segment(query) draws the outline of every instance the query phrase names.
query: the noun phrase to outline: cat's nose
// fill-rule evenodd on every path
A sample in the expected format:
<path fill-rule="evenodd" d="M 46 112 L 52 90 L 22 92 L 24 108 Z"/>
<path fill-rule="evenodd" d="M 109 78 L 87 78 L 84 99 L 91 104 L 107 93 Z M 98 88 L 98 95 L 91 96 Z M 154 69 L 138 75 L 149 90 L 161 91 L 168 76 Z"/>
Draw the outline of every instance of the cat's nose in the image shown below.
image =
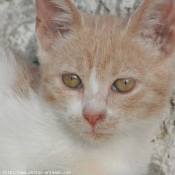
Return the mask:
<path fill-rule="evenodd" d="M 98 120 L 99 120 L 104 116 L 101 114 L 92 115 L 88 114 L 84 114 L 84 117 L 88 120 L 89 124 L 93 127 L 95 127 L 96 124 Z"/>

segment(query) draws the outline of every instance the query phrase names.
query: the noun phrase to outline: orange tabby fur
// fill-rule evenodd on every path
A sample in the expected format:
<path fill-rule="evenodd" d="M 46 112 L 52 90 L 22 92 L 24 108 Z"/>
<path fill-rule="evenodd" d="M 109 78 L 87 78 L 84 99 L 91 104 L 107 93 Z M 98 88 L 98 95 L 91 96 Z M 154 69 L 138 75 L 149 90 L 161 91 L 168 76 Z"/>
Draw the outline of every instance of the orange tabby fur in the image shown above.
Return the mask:
<path fill-rule="evenodd" d="M 1 87 L 3 93 L 0 93 L 0 120 L 0 151 L 0 162 L 5 163 L 0 166 L 0 171 L 9 168 L 16 170 L 50 170 L 71 171 L 73 175 L 146 175 L 151 157 L 151 141 L 154 130 L 168 108 L 172 92 L 175 64 L 175 0 L 145 0 L 137 11 L 128 19 L 122 19 L 112 15 L 93 16 L 79 12 L 70 0 L 36 0 L 36 29 L 39 47 L 40 68 L 35 68 L 27 63 L 15 60 L 14 66 L 10 66 L 2 61 L 1 70 L 5 76 L 4 70 L 15 68 L 15 75 L 12 84 L 13 95 L 6 91 L 6 85 Z M 130 91 L 123 93 L 117 90 L 113 85 L 117 80 L 133 78 L 136 82 Z M 69 88 L 61 77 L 66 74 L 77 75 L 83 84 L 76 88 Z M 97 118 L 91 124 L 88 120 L 88 116 Z M 0 76 L 0 81 L 5 82 L 6 79 Z M 9 152 L 13 159 L 8 159 Z"/>
<path fill-rule="evenodd" d="M 33 65 L 32 63 L 20 59 L 16 56 L 14 56 L 13 63 L 15 66 L 15 78 L 11 86 L 12 90 L 18 95 L 22 96 L 29 97 L 29 94 L 31 90 L 37 92 L 40 85 L 40 75 L 38 67 Z"/>
<path fill-rule="evenodd" d="M 99 84 L 104 84 L 104 80 L 108 81 L 110 77 L 114 77 L 117 75 L 116 79 L 128 76 L 133 76 L 138 79 L 137 86 L 142 89 L 137 93 L 137 91 L 127 95 L 119 94 L 113 95 L 113 92 L 111 92 L 111 97 L 113 100 L 111 104 L 113 109 L 117 106 L 127 113 L 130 109 L 134 110 L 139 109 L 146 105 L 147 107 L 146 117 L 148 117 L 158 109 L 163 107 L 170 96 L 170 90 L 166 87 L 171 87 L 173 77 L 175 73 L 167 71 L 169 68 L 171 71 L 174 66 L 174 60 L 170 58 L 174 55 L 170 55 L 166 60 L 163 55 L 154 55 L 157 53 L 152 51 L 147 51 L 145 56 L 145 50 L 147 46 L 142 46 L 131 32 L 125 32 L 126 20 L 119 19 L 115 16 L 98 16 L 94 17 L 83 15 L 84 21 L 83 28 L 79 30 L 64 43 L 55 43 L 53 47 L 46 54 L 46 59 L 41 61 L 41 66 L 43 90 L 43 95 L 48 102 L 52 102 L 53 104 L 57 104 L 57 99 L 55 94 L 59 94 L 59 100 L 65 103 L 69 98 L 74 98 L 74 92 L 70 91 L 63 85 L 59 87 L 55 86 L 53 80 L 60 77 L 61 74 L 67 69 L 71 72 L 77 73 L 85 81 L 89 79 L 89 74 L 94 65 L 99 65 L 96 69 L 97 73 L 96 77 Z M 151 90 L 154 98 L 147 96 L 147 91 Z M 103 94 L 110 89 L 100 89 Z M 64 93 L 60 93 L 64 88 L 66 95 L 70 97 L 66 98 Z M 41 52 L 39 57 L 43 57 Z M 53 89 L 50 94 L 49 89 Z M 81 93 L 85 93 L 82 88 Z M 114 78 L 109 84 L 113 83 Z M 161 101 L 161 103 L 157 103 L 157 101 Z M 105 94 L 109 96 L 110 94 Z M 159 81 L 163 79 L 163 81 Z"/>

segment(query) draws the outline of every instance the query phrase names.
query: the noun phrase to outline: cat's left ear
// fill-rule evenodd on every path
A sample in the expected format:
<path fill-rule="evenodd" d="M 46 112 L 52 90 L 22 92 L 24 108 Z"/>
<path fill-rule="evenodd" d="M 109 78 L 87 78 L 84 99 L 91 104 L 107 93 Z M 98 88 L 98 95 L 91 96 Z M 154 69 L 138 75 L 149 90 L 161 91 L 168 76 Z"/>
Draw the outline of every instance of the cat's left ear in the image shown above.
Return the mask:
<path fill-rule="evenodd" d="M 167 56 L 171 54 L 174 51 L 175 47 L 175 0 L 145 0 L 137 10 L 131 17 L 127 25 L 127 30 L 129 30 L 134 35 L 141 37 L 144 41 L 148 41 L 148 44 L 151 44 L 157 47 L 161 53 L 163 53 Z"/>
<path fill-rule="evenodd" d="M 78 28 L 81 28 L 82 21 L 82 17 L 80 13 L 73 4 L 70 0 L 35 0 L 36 4 L 36 27 L 37 37 L 41 46 L 45 49 L 50 49 L 55 40 L 59 41 L 67 34 L 75 32 Z"/>

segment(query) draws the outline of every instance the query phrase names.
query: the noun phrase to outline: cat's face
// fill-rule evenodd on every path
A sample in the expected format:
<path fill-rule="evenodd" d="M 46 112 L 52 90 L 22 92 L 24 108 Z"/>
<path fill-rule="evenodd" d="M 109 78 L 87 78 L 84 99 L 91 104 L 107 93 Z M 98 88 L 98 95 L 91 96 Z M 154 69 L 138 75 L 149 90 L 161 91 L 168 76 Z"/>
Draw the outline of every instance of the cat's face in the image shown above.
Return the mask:
<path fill-rule="evenodd" d="M 170 91 L 172 72 L 165 70 L 171 67 L 171 62 L 164 60 L 159 61 L 153 53 L 145 52 L 145 48 L 141 47 L 136 39 L 122 32 L 122 27 L 119 21 L 112 17 L 107 20 L 102 17 L 97 19 L 93 27 L 87 27 L 76 34 L 63 42 L 61 46 L 57 47 L 57 43 L 49 52 L 45 52 L 46 56 L 46 60 L 41 64 L 43 80 L 43 95 L 46 101 L 52 105 L 65 125 L 81 135 L 97 138 L 101 138 L 106 137 L 120 133 L 128 135 L 135 133 L 140 132 L 136 126 L 143 120 L 148 120 L 157 116 L 168 101 Z M 94 129 L 90 124 L 85 116 L 86 114 L 93 115 L 103 115 L 96 123 Z M 122 79 L 129 80 L 130 85 L 126 82 L 118 86 L 114 83 Z M 71 79 L 69 74 L 78 76 Z M 67 87 L 72 85 L 69 81 L 73 83 L 73 88 Z M 64 79 L 65 75 L 69 76 Z M 122 88 L 118 90 L 115 88 Z M 129 86 L 128 90 L 125 89 Z M 104 22 L 107 21 L 112 20 L 109 22 Z"/>
<path fill-rule="evenodd" d="M 150 39 L 143 36 L 133 35 L 132 30 L 126 30 L 127 23 L 123 20 L 120 20 L 113 16 L 90 17 L 83 14 L 83 25 L 79 28 L 70 32 L 66 31 L 63 35 L 61 40 L 56 38 L 50 47 L 45 42 L 40 50 L 42 78 L 42 91 L 44 99 L 53 109 L 60 122 L 72 132 L 87 139 L 94 140 L 103 140 L 115 136 L 125 135 L 130 136 L 142 135 L 145 131 L 149 131 L 150 123 L 159 116 L 169 101 L 172 85 L 174 62 L 171 56 L 166 56 L 157 49 L 157 47 L 150 43 Z M 44 33 L 50 38 L 54 37 L 49 33 Z M 39 37 L 42 46 L 42 38 Z M 50 48 L 45 49 L 46 45 Z M 101 116 L 94 119 L 91 118 Z"/>

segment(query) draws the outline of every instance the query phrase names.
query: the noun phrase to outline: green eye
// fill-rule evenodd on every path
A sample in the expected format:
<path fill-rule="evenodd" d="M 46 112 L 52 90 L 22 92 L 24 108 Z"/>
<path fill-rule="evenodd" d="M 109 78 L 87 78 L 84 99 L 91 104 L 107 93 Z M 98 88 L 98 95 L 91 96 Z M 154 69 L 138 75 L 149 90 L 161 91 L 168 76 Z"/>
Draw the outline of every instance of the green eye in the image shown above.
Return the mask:
<path fill-rule="evenodd" d="M 82 88 L 82 84 L 81 80 L 77 75 L 73 74 L 64 74 L 63 76 L 62 74 L 62 79 L 65 85 L 71 88 L 76 88 L 74 89 Z"/>
<path fill-rule="evenodd" d="M 119 79 L 114 82 L 112 89 L 115 91 L 123 93 L 126 92 L 130 91 L 135 85 L 135 79 L 131 78 L 125 78 L 123 79 Z"/>

